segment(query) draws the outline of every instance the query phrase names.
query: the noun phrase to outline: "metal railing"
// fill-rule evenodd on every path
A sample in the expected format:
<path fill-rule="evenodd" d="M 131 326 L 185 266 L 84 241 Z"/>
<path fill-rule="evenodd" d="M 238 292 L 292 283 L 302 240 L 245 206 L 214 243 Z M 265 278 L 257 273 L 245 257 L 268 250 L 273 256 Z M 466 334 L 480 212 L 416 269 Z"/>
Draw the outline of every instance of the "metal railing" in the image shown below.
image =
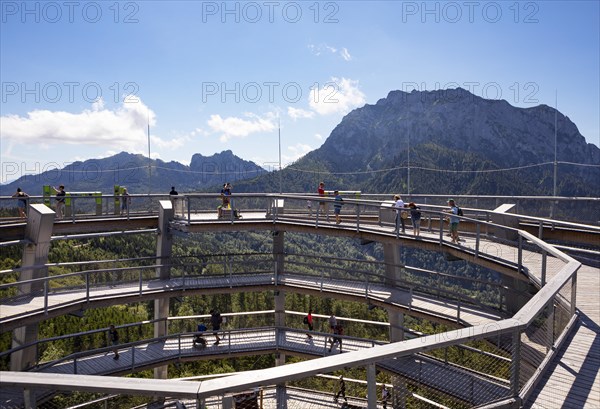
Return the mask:
<path fill-rule="evenodd" d="M 470 355 L 462 365 L 489 367 L 495 372 L 505 372 L 510 385 L 502 396 L 490 390 L 481 390 L 473 384 L 469 387 L 477 396 L 454 396 L 465 387 L 458 376 L 447 379 L 440 379 L 432 386 L 423 385 L 422 378 L 416 378 L 408 372 L 398 377 L 396 392 L 418 384 L 433 394 L 438 393 L 449 399 L 467 400 L 469 405 L 487 405 L 491 407 L 525 399 L 532 390 L 541 373 L 550 361 L 576 319 L 575 308 L 577 273 L 580 263 L 534 236 L 523 231 L 467 217 L 460 218 L 475 228 L 469 237 L 473 242 L 460 245 L 452 245 L 444 237 L 444 215 L 438 211 L 424 209 L 424 213 L 434 215 L 438 225 L 429 224 L 429 229 L 440 232 L 433 238 L 428 236 L 421 239 L 479 257 L 487 257 L 509 266 L 524 274 L 534 283 L 544 289 L 532 297 L 513 318 L 392 344 L 380 346 L 364 351 L 331 356 L 315 361 L 287 365 L 251 374 L 242 374 L 229 377 L 226 384 L 215 380 L 205 380 L 195 394 L 198 399 L 204 399 L 258 386 L 271 385 L 347 368 L 369 366 L 391 359 L 414 364 L 419 371 L 427 370 L 424 362 L 414 360 L 415 354 L 427 352 L 435 356 L 444 355 L 457 346 L 469 347 L 473 342 L 493 345 L 510 356 L 509 368 L 481 363 Z M 377 215 L 379 205 L 361 200 L 345 199 L 347 208 L 354 209 L 349 220 L 345 211 L 343 224 L 359 231 L 385 236 L 400 237 L 392 227 L 380 222 L 379 218 L 367 221 Z M 284 223 L 287 227 L 291 223 L 307 224 L 305 216 L 296 217 L 302 206 L 285 205 L 283 214 L 278 210 L 272 214 L 272 223 Z M 504 244 L 511 241 L 514 246 L 508 252 L 501 246 L 502 253 L 490 254 L 492 247 L 483 248 L 490 243 Z M 497 239 L 495 232 L 502 230 L 516 236 L 516 240 Z M 319 214 L 308 223 L 315 226 L 336 227 L 319 221 Z M 197 223 L 190 215 L 195 214 L 188 204 L 187 224 Z M 301 203 L 306 197 L 288 197 L 288 201 Z M 137 267 L 141 283 L 142 270 L 155 268 L 155 266 Z M 85 381 L 72 378 L 73 390 Z M 10 373 L 2 373 L 3 380 L 12 379 Z M 541 259 L 540 263 L 527 263 L 537 256 Z M 40 279 L 46 283 L 54 277 Z M 239 220 L 229 220 L 235 224 Z M 44 291 L 46 301 L 48 292 Z"/>

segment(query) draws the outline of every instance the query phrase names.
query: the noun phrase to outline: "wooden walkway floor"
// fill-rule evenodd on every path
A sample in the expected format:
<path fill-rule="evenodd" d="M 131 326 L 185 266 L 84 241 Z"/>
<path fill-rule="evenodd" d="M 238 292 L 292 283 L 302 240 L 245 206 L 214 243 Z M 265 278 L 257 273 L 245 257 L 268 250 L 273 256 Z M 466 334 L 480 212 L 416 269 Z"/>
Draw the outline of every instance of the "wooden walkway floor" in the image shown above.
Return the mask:
<path fill-rule="evenodd" d="M 544 375 L 542 380 L 524 407 L 535 409 L 600 409 L 600 269 L 588 266 L 582 266 L 578 271 L 577 302 L 579 314 L 579 319 L 574 329 L 565 342 L 560 352 L 548 370 Z"/>
<path fill-rule="evenodd" d="M 279 276 L 279 286 L 300 292 L 305 291 L 322 292 L 333 297 L 340 294 L 362 300 L 368 295 L 370 299 L 409 311 L 416 315 L 427 316 L 435 320 L 454 323 L 458 321 L 457 313 L 459 309 L 456 302 L 446 301 L 424 294 L 412 294 L 407 290 L 391 289 L 381 285 L 370 285 L 367 291 L 365 282 L 356 282 L 317 278 L 310 276 L 283 274 Z M 240 274 L 230 277 L 203 277 L 177 278 L 166 280 L 152 280 L 142 284 L 142 294 L 172 294 L 178 291 L 183 291 L 187 294 L 198 292 L 206 292 L 207 289 L 228 291 L 232 288 L 240 289 L 251 288 L 264 290 L 275 285 L 273 274 Z M 61 314 L 66 310 L 82 307 L 89 308 L 96 302 L 117 304 L 139 299 L 140 289 L 139 283 L 126 283 L 111 287 L 101 287 L 90 290 L 91 306 L 86 306 L 86 290 L 71 291 L 62 293 L 51 293 L 48 297 L 48 309 L 55 314 Z M 5 324 L 11 321 L 20 321 L 26 316 L 33 321 L 45 320 L 43 296 L 3 304 L 0 310 L 0 320 Z M 460 321 L 462 325 L 472 326 L 502 319 L 500 314 L 490 310 L 460 305 Z"/>

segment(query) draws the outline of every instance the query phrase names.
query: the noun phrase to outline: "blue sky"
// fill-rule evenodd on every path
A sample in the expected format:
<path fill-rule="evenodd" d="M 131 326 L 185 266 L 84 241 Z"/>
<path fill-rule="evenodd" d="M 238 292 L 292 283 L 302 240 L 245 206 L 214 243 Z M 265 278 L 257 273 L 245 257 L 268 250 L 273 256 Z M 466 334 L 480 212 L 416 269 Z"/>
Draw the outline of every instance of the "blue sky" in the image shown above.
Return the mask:
<path fill-rule="evenodd" d="M 600 29 L 599 1 L 424 2 L 420 1 L 259 1 L 255 2 L 173 1 L 108 1 L 93 2 L 1 1 L 0 66 L 2 92 L 0 134 L 2 183 L 26 174 L 62 167 L 77 160 L 110 156 L 121 151 L 148 155 L 147 122 L 151 122 L 151 156 L 188 164 L 194 153 L 210 155 L 230 148 L 236 155 L 271 169 L 278 167 L 278 121 L 281 125 L 281 153 L 284 166 L 321 145 L 347 112 L 384 97 L 392 90 L 434 90 L 461 86 L 484 98 L 503 99 L 516 106 L 555 105 L 576 124 L 588 142 L 600 146 Z"/>

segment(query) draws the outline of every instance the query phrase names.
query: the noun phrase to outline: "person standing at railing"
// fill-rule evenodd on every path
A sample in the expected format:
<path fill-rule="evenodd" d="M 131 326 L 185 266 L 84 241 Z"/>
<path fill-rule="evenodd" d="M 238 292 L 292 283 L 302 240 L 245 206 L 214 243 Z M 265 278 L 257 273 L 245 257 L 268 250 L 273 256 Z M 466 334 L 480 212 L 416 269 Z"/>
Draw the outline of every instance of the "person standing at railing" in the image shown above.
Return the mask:
<path fill-rule="evenodd" d="M 127 190 L 127 188 L 123 188 L 123 191 L 121 195 L 121 215 L 128 215 L 129 213 L 129 204 L 131 203 L 131 199 L 129 194 Z"/>
<path fill-rule="evenodd" d="M 402 229 L 402 233 L 405 233 L 405 220 L 407 217 L 407 213 L 404 209 L 406 206 L 400 195 L 395 195 L 394 198 L 395 201 L 394 206 L 396 212 L 395 219 L 395 232 L 397 235 L 401 224 Z"/>
<path fill-rule="evenodd" d="M 414 202 L 410 202 L 408 206 L 410 210 L 411 221 L 413 228 L 413 235 L 418 237 L 420 234 L 420 227 L 421 217 L 422 215 L 420 209 Z"/>
<path fill-rule="evenodd" d="M 232 185 L 228 182 L 226 182 L 223 186 L 221 193 L 222 204 L 218 207 L 218 216 L 220 219 L 223 215 L 222 211 L 224 210 L 222 209 L 228 209 L 230 206 L 230 200 Z"/>
<path fill-rule="evenodd" d="M 219 311 L 218 311 L 214 309 L 210 311 L 211 317 L 211 323 L 213 331 L 213 335 L 215 336 L 216 340 L 213 345 L 218 345 L 220 342 L 220 337 L 218 336 L 218 332 L 220 329 L 223 320 Z"/>
<path fill-rule="evenodd" d="M 114 325 L 111 324 L 109 330 L 109 338 L 111 343 L 115 348 L 113 349 L 114 355 L 113 359 L 117 360 L 119 359 L 119 355 L 118 348 L 115 347 L 119 344 L 119 334 Z"/>
<path fill-rule="evenodd" d="M 59 220 L 63 218 L 63 212 L 65 204 L 65 198 L 66 194 L 64 185 L 60 185 L 58 188 L 54 187 L 53 188 L 53 189 L 56 193 L 56 216 Z"/>
<path fill-rule="evenodd" d="M 331 332 L 333 332 L 334 329 L 337 325 L 337 320 L 334 314 L 333 314 L 329 317 L 328 321 Z"/>
<path fill-rule="evenodd" d="M 312 309 L 309 309 L 308 313 L 304 318 L 304 322 L 308 327 L 309 332 L 312 332 L 314 328 L 313 323 Z M 309 333 L 307 333 L 307 339 L 311 339 L 314 337 Z"/>
<path fill-rule="evenodd" d="M 12 195 L 12 197 L 16 197 L 18 198 L 17 202 L 18 212 L 19 210 L 19 215 L 22 219 L 27 217 L 26 213 L 26 209 L 29 195 L 22 191 L 23 190 L 19 187 L 18 187 L 15 194 Z"/>
<path fill-rule="evenodd" d="M 445 212 L 450 213 L 449 219 L 451 239 L 452 243 L 459 244 L 459 239 L 458 228 L 460 220 L 458 216 L 462 213 L 459 208 L 455 203 L 454 199 L 449 199 L 448 202 L 450 209 L 445 210 Z"/>
<path fill-rule="evenodd" d="M 326 215 L 326 221 L 329 222 L 328 208 L 328 204 L 326 201 L 322 201 L 320 202 L 319 203 L 319 212 Z M 325 197 L 325 184 L 324 182 L 320 182 L 317 191 L 319 196 L 324 197 Z"/>

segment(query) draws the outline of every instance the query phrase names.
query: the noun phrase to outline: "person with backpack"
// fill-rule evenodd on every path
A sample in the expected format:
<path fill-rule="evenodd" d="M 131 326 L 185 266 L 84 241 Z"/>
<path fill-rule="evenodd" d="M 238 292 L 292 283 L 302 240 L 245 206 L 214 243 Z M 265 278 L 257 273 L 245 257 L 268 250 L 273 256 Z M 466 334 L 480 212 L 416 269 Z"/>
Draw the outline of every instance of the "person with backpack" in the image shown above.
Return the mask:
<path fill-rule="evenodd" d="M 197 327 L 198 334 L 196 334 L 193 340 L 193 344 L 194 348 L 197 344 L 201 347 L 205 347 L 206 345 L 206 341 L 203 336 L 203 333 L 207 330 L 206 326 L 202 323 L 200 323 Z"/>
<path fill-rule="evenodd" d="M 213 331 L 213 335 L 215 336 L 216 340 L 213 345 L 218 345 L 220 342 L 220 337 L 218 336 L 218 332 L 223 321 L 220 312 L 214 309 L 210 311 L 211 317 L 211 323 Z"/>
<path fill-rule="evenodd" d="M 459 244 L 458 225 L 459 227 L 460 220 L 458 216 L 462 216 L 462 210 L 458 207 L 453 199 L 449 199 L 447 204 L 451 207 L 445 212 L 450 213 L 449 221 L 450 223 L 450 229 L 451 241 L 455 244 Z"/>
<path fill-rule="evenodd" d="M 413 235 L 417 237 L 420 236 L 420 227 L 421 217 L 422 215 L 420 209 L 414 202 L 410 202 L 408 206 L 410 210 L 411 221 L 413 228 Z"/>
<path fill-rule="evenodd" d="M 308 314 L 304 317 L 303 322 L 308 326 L 308 330 L 311 332 L 312 332 L 314 328 L 313 323 L 312 311 L 313 310 L 309 309 Z M 307 339 L 311 339 L 314 337 L 309 333 L 307 333 Z"/>

